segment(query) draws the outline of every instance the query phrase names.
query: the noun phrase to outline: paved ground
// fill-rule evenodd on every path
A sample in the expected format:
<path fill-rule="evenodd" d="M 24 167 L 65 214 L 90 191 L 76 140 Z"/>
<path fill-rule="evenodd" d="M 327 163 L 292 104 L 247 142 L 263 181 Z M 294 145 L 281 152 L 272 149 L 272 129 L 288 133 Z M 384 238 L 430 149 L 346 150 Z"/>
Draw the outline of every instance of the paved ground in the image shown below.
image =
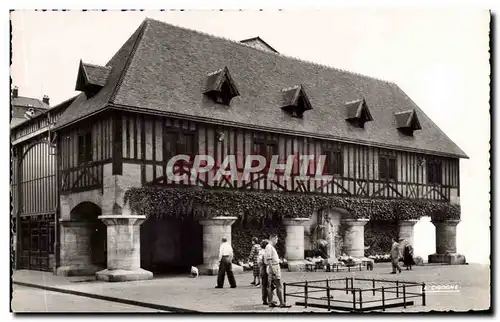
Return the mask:
<path fill-rule="evenodd" d="M 157 277 L 153 280 L 121 283 L 111 283 L 95 281 L 92 277 L 60 277 L 47 273 L 28 271 L 16 271 L 13 277 L 14 281 L 43 285 L 70 290 L 130 300 L 140 301 L 148 303 L 204 312 L 294 312 L 313 311 L 320 312 L 325 311 L 320 309 L 307 309 L 294 305 L 289 309 L 270 308 L 261 304 L 259 288 L 249 285 L 252 279 L 251 272 L 236 276 L 238 288 L 234 289 L 228 288 L 227 281 L 224 289 L 215 289 L 215 277 L 209 276 L 201 276 L 195 279 L 188 276 L 162 277 Z M 391 309 L 387 311 L 403 311 L 408 312 L 436 310 L 441 311 L 453 310 L 457 311 L 480 310 L 488 309 L 490 305 L 490 273 L 489 266 L 476 264 L 456 266 L 426 266 L 414 267 L 414 271 L 405 271 L 401 274 L 395 275 L 389 274 L 390 268 L 387 263 L 376 264 L 374 271 L 326 273 L 322 272 L 295 273 L 283 272 L 283 282 L 292 282 L 342 277 L 361 277 L 424 282 L 429 286 L 427 292 L 427 306 L 423 307 L 419 299 L 415 299 L 415 305 L 406 309 Z M 431 292 L 432 285 L 458 285 L 458 292 Z M 24 302 L 24 299 L 16 299 L 14 294 L 14 301 Z M 294 300 L 290 297 L 289 304 L 295 304 Z M 82 297 L 82 301 L 89 300 Z M 137 307 L 137 312 L 142 309 Z"/>
<path fill-rule="evenodd" d="M 75 313 L 88 312 L 138 312 L 142 313 L 165 312 L 163 311 L 135 306 L 100 300 L 62 293 L 33 288 L 14 285 L 13 290 L 12 310 L 16 313 L 31 312 L 71 312 Z"/>

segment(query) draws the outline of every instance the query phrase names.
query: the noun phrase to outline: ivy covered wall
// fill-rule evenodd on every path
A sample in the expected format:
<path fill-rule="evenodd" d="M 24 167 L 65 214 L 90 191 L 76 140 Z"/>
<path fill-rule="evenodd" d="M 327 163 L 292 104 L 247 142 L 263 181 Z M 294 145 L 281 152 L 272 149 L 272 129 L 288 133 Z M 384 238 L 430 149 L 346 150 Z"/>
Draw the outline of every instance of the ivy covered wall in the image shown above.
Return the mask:
<path fill-rule="evenodd" d="M 370 246 L 369 249 L 365 250 L 365 256 L 373 255 L 378 254 L 389 254 L 392 244 L 392 238 L 397 239 L 399 230 L 398 224 L 396 220 L 370 220 L 365 226 L 365 245 Z"/>
<path fill-rule="evenodd" d="M 164 217 L 168 216 L 181 217 L 187 214 L 203 218 L 218 216 L 240 216 L 245 213 L 253 217 L 260 218 L 269 213 L 291 218 L 304 217 L 309 217 L 318 210 L 329 208 L 341 208 L 347 210 L 354 219 L 361 218 L 367 218 L 373 220 L 397 220 L 418 219 L 423 216 L 430 216 L 436 220 L 460 219 L 460 206 L 441 201 L 400 199 L 382 199 L 336 196 L 327 196 L 301 193 L 261 192 L 221 189 L 206 189 L 199 187 L 143 187 L 129 189 L 125 194 L 124 200 L 139 215 Z"/>
<path fill-rule="evenodd" d="M 236 262 L 242 261 L 246 262 L 250 253 L 252 245 L 251 241 L 253 237 L 257 237 L 259 239 L 259 243 L 264 239 L 269 239 L 270 234 L 274 233 L 278 234 L 278 243 L 276 248 L 279 256 L 283 257 L 285 253 L 285 245 L 286 231 L 285 227 L 282 223 L 281 217 L 277 215 L 270 215 L 262 218 L 257 218 L 245 216 L 239 217 L 237 221 L 232 226 L 232 244 Z"/>

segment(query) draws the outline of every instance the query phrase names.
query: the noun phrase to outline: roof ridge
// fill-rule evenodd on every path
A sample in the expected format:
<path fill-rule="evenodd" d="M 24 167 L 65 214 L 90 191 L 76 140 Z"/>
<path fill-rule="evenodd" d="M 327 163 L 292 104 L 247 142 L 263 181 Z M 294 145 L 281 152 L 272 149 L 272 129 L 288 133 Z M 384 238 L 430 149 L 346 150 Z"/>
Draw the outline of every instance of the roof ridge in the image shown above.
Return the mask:
<path fill-rule="evenodd" d="M 281 57 L 316 66 L 329 69 L 338 71 L 360 77 L 367 78 L 375 80 L 389 84 L 395 84 L 395 82 L 371 76 L 331 66 L 308 60 L 292 56 L 281 54 L 281 53 L 262 50 L 236 40 L 224 37 L 211 34 L 201 31 L 185 27 L 155 19 L 147 17 L 146 16 L 145 20 L 156 22 L 170 26 L 171 26 L 202 35 L 223 40 L 236 44 L 250 48 L 257 51 L 271 55 Z"/>
<path fill-rule="evenodd" d="M 137 48 L 143 37 L 146 28 L 148 24 L 147 18 L 145 19 L 138 29 L 139 29 L 136 39 L 135 39 L 129 54 L 123 67 L 120 72 L 115 86 L 109 98 L 108 102 L 114 102 L 114 101 L 122 83 L 124 78 L 127 73 L 130 66 L 132 60 L 135 55 Z"/>

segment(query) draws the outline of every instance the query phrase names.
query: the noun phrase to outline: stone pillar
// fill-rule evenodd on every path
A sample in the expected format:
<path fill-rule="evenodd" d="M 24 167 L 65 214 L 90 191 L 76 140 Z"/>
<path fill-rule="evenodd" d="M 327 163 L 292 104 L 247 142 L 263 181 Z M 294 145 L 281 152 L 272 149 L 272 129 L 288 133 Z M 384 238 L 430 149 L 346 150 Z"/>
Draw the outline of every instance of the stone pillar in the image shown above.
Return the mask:
<path fill-rule="evenodd" d="M 211 219 L 199 221 L 203 228 L 203 264 L 199 268 L 199 273 L 206 275 L 217 275 L 219 266 L 219 250 L 223 236 L 231 245 L 231 225 L 236 221 L 237 217 L 223 216 L 219 216 Z M 243 273 L 243 268 L 233 263 L 232 268 L 234 273 Z"/>
<path fill-rule="evenodd" d="M 98 267 L 92 264 L 91 235 L 93 227 L 92 223 L 79 221 L 60 221 L 60 240 L 61 244 L 60 253 L 60 261 L 61 266 L 56 269 L 56 274 L 62 276 L 70 276 L 91 275 L 102 269 L 102 267 Z"/>
<path fill-rule="evenodd" d="M 466 262 L 465 256 L 457 254 L 456 243 L 456 227 L 461 220 L 448 220 L 444 221 L 432 221 L 436 228 L 436 253 L 428 256 L 428 263 L 446 263 L 455 265 L 460 264 L 465 264 Z"/>
<path fill-rule="evenodd" d="M 97 272 L 95 277 L 99 280 L 114 282 L 122 281 L 145 280 L 153 278 L 153 273 L 140 268 L 140 226 L 145 220 L 145 216 L 131 215 L 105 215 L 99 217 L 107 226 L 107 269 Z"/>
<path fill-rule="evenodd" d="M 399 238 L 404 238 L 414 249 L 414 225 L 419 221 L 417 220 L 401 220 L 398 222 L 399 230 Z"/>
<path fill-rule="evenodd" d="M 287 259 L 288 267 L 289 271 L 301 271 L 305 270 L 304 251 L 304 227 L 309 223 L 309 218 L 287 218 L 283 220 L 283 222 L 286 228 L 285 251 L 285 258 Z"/>
<path fill-rule="evenodd" d="M 364 243 L 364 227 L 368 221 L 368 219 L 344 219 L 341 221 L 349 226 L 344 236 L 344 246 L 346 254 L 355 257 L 359 258 L 364 257 L 364 252 L 365 248 Z"/>

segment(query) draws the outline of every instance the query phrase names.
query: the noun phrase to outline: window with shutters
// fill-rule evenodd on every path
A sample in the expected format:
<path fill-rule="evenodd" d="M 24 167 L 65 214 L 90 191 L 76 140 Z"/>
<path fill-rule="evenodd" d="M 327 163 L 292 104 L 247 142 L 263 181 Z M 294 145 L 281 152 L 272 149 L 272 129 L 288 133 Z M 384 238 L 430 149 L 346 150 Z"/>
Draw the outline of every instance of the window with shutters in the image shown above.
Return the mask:
<path fill-rule="evenodd" d="M 190 156 L 191 161 L 193 160 L 197 152 L 196 139 L 196 133 L 192 131 L 188 131 L 180 129 L 169 129 L 164 132 L 164 145 L 163 149 L 164 153 L 164 160 L 168 161 L 168 160 L 177 155 L 184 154 Z"/>
<path fill-rule="evenodd" d="M 254 142 L 254 148 L 255 154 L 263 156 L 266 160 L 266 170 L 270 166 L 272 158 L 274 155 L 278 155 L 278 145 L 276 141 L 272 140 L 258 139 L 256 138 Z M 255 166 L 257 165 L 252 165 Z"/>
<path fill-rule="evenodd" d="M 397 179 L 397 170 L 396 157 L 392 156 L 384 156 L 384 155 L 379 157 L 379 176 L 380 180 L 387 180 L 396 181 Z"/>
<path fill-rule="evenodd" d="M 87 132 L 79 135 L 78 138 L 78 162 L 79 164 L 83 164 L 88 163 L 92 161 L 92 136 L 90 131 Z"/>
<path fill-rule="evenodd" d="M 442 184 L 442 165 L 440 161 L 439 160 L 431 159 L 426 162 L 427 174 L 427 182 L 430 184 Z"/>
<path fill-rule="evenodd" d="M 338 149 L 328 149 L 330 150 L 325 150 L 323 151 L 323 155 L 325 155 L 326 159 L 325 161 L 324 172 L 325 175 L 337 175 L 342 176 L 344 167 L 343 166 L 343 159 L 341 151 Z"/>

